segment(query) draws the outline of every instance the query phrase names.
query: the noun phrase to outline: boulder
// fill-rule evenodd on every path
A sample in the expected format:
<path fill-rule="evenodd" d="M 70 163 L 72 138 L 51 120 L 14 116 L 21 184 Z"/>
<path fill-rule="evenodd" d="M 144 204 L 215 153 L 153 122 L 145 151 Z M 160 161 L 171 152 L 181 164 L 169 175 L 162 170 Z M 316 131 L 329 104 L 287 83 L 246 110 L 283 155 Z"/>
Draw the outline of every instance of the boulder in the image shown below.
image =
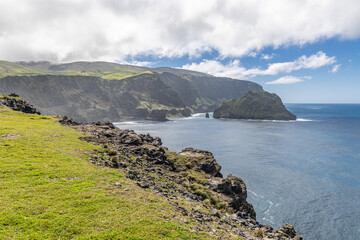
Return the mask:
<path fill-rule="evenodd" d="M 253 206 L 246 201 L 247 195 L 247 191 L 246 186 L 242 179 L 233 175 L 229 174 L 225 179 L 213 179 L 209 182 L 210 184 L 210 188 L 216 192 L 224 194 L 225 196 L 224 200 L 228 202 L 231 207 L 241 216 L 249 216 L 254 219 L 256 219 L 256 214 Z"/>
<path fill-rule="evenodd" d="M 207 151 L 190 148 L 187 148 L 181 151 L 180 154 L 181 155 L 190 157 L 191 161 L 190 165 L 192 169 L 196 170 L 197 171 L 202 171 L 211 175 L 215 177 L 222 177 L 222 174 L 220 173 L 221 167 L 216 161 L 212 153 Z"/>
<path fill-rule="evenodd" d="M 167 117 L 166 119 L 167 110 L 153 110 L 149 112 L 146 118 L 146 120 L 159 121 L 168 121 Z"/>

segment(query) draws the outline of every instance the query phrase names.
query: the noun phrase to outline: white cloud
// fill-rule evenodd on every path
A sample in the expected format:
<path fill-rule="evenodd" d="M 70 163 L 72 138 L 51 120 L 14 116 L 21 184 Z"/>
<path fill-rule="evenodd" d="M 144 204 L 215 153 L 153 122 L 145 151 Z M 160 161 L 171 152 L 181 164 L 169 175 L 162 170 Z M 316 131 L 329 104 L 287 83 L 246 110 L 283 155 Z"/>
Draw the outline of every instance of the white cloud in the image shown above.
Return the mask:
<path fill-rule="evenodd" d="M 333 73 L 334 73 L 338 72 L 339 68 L 340 68 L 341 64 L 336 64 L 338 65 L 334 65 L 331 71 Z"/>
<path fill-rule="evenodd" d="M 153 62 L 145 61 L 141 61 L 133 60 L 129 61 L 121 60 L 122 61 L 117 61 L 117 63 L 122 64 L 131 65 L 143 67 L 149 67 L 154 64 Z"/>
<path fill-rule="evenodd" d="M 240 61 L 236 60 L 233 61 L 228 64 L 222 64 L 221 62 L 214 60 L 203 60 L 202 62 L 198 63 L 187 64 L 182 67 L 184 69 L 208 73 L 209 74 L 220 77 L 228 77 L 240 79 L 246 79 L 250 77 L 254 77 L 260 75 L 277 75 L 281 73 L 289 73 L 296 70 L 307 69 L 316 69 L 325 66 L 334 64 L 336 61 L 335 57 L 330 57 L 320 51 L 308 57 L 304 55 L 295 60 L 291 62 L 286 62 L 274 63 L 268 64 L 268 68 L 266 69 L 255 68 L 247 69 L 240 65 Z"/>
<path fill-rule="evenodd" d="M 262 54 L 261 57 L 261 59 L 265 60 L 269 60 L 273 58 L 275 55 L 276 54 L 270 54 L 272 55 L 266 54 Z"/>
<path fill-rule="evenodd" d="M 241 66 L 239 60 L 235 60 L 225 65 L 224 66 L 221 62 L 214 60 L 206 60 L 206 59 L 199 63 L 193 63 L 182 66 L 182 69 L 184 69 L 196 71 L 203 72 L 216 76 L 221 77 L 227 77 L 241 79 L 243 79 L 247 78 L 243 74 L 246 70 L 245 68 Z"/>
<path fill-rule="evenodd" d="M 294 61 L 290 62 L 286 62 L 276 63 L 269 64 L 267 69 L 252 68 L 243 73 L 248 76 L 267 75 L 276 75 L 284 72 L 289 73 L 295 70 L 306 69 L 314 69 L 322 67 L 328 65 L 330 65 L 336 62 L 335 57 L 330 57 L 321 51 L 320 51 L 315 54 L 308 57 L 304 55 L 300 57 Z"/>
<path fill-rule="evenodd" d="M 120 1 L 116 0 L 20 0 L 12 1 L 0 0 L 0 59 L 11 60 L 40 60 L 61 61 L 84 60 L 121 60 L 129 57 L 149 55 L 156 57 L 180 57 L 185 55 L 198 56 L 207 51 L 217 50 L 222 57 L 241 57 L 270 46 L 274 47 L 305 44 L 334 37 L 345 39 L 355 39 L 360 37 L 360 5 L 357 0 L 308 0 L 298 1 L 276 0 L 229 0 L 225 1 L 219 0 L 159 0 L 155 1 L 145 0 Z"/>
<path fill-rule="evenodd" d="M 256 52 L 251 52 L 247 55 L 250 57 L 254 57 L 252 58 L 257 57 L 258 53 Z"/>
<path fill-rule="evenodd" d="M 268 82 L 264 83 L 270 85 L 287 84 L 292 84 L 300 82 L 301 82 L 305 81 L 301 78 L 293 76 L 285 76 L 280 78 L 279 78 L 273 81 Z"/>

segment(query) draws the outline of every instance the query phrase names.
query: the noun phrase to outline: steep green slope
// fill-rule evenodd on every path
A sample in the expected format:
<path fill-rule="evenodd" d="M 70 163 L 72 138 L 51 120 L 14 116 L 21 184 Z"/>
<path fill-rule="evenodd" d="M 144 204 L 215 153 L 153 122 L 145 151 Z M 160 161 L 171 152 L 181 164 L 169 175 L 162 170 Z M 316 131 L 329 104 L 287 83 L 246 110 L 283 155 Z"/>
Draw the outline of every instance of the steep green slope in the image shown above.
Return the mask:
<path fill-rule="evenodd" d="M 49 62 L 20 62 L 17 64 L 26 68 L 31 69 L 39 74 L 63 75 L 72 76 L 80 75 L 83 76 L 93 76 L 100 77 L 104 79 L 115 80 L 119 80 L 124 78 L 133 76 L 138 75 L 144 73 L 151 73 L 149 68 L 113 63 L 105 62 L 78 62 L 59 64 L 52 64 Z"/>
<path fill-rule="evenodd" d="M 4 61 L 0 61 L 0 78 L 2 78 L 8 76 L 15 76 L 32 75 L 36 75 L 41 73 L 43 71 L 40 71 L 31 67 L 25 66 L 24 66 L 20 64 Z"/>
<path fill-rule="evenodd" d="M 180 215 L 168 201 L 150 191 L 139 187 L 117 170 L 95 166 L 87 161 L 88 155 L 95 154 L 94 150 L 103 151 L 101 148 L 79 140 L 84 134 L 67 127 L 60 126 L 55 118 L 15 112 L 0 105 L 0 239 L 195 239 L 207 239 L 212 237 L 205 234 L 190 232 L 190 227 L 174 219 L 180 219 Z"/>
<path fill-rule="evenodd" d="M 296 116 L 289 112 L 284 105 L 279 97 L 275 94 L 273 94 L 263 91 L 252 90 L 245 94 L 242 98 L 229 101 L 223 103 L 221 107 L 220 107 L 214 111 L 214 118 L 223 118 L 246 119 L 276 120 L 296 120 Z"/>

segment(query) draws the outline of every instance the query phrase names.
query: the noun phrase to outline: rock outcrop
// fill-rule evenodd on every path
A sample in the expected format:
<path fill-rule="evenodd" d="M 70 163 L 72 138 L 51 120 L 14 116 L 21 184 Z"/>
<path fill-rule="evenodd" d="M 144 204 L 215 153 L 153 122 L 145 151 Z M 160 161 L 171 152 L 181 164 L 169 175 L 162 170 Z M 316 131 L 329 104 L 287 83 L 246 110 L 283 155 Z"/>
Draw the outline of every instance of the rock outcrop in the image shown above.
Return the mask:
<path fill-rule="evenodd" d="M 123 172 L 125 176 L 136 182 L 139 187 L 149 189 L 165 197 L 185 216 L 190 216 L 196 223 L 196 231 L 205 231 L 215 234 L 213 226 L 218 226 L 216 231 L 223 231 L 230 232 L 234 235 L 246 239 L 302 239 L 293 229 L 292 225 L 288 224 L 277 230 L 267 225 L 262 225 L 256 221 L 256 214 L 252 205 L 247 202 L 247 192 L 245 183 L 239 177 L 228 175 L 225 179 L 220 172 L 221 168 L 210 152 L 191 148 L 187 148 L 179 153 L 172 152 L 163 146 L 160 138 L 151 136 L 147 134 L 137 134 L 131 130 L 122 130 L 117 128 L 110 122 L 103 123 L 97 122 L 89 124 L 79 124 L 65 116 L 58 119 L 62 124 L 91 134 L 91 136 L 85 137 L 82 140 L 101 146 L 105 151 L 100 151 L 90 156 L 90 160 L 93 164 L 115 168 Z M 185 209 L 178 204 L 182 201 L 188 201 L 199 204 L 209 210 L 201 211 L 197 208 Z"/>
<path fill-rule="evenodd" d="M 190 148 L 186 148 L 179 153 L 182 156 L 186 156 L 190 157 L 188 159 L 187 166 L 197 171 L 202 171 L 215 177 L 222 177 L 222 174 L 220 173 L 221 167 L 216 161 L 212 153 L 207 151 Z"/>
<path fill-rule="evenodd" d="M 165 110 L 154 110 L 150 111 L 145 119 L 147 120 L 158 121 L 168 121 L 167 117 L 166 119 L 167 111 Z"/>
<path fill-rule="evenodd" d="M 264 91 L 252 90 L 245 94 L 242 98 L 234 100 L 224 102 L 221 107 L 215 110 L 213 116 L 215 118 L 247 119 L 272 120 L 296 120 L 296 116 L 289 112 L 281 101 L 280 97 L 273 93 L 273 94 Z"/>
<path fill-rule="evenodd" d="M 34 107 L 26 101 L 18 96 L 17 94 L 13 93 L 12 93 L 8 96 L 0 96 L 0 103 L 16 111 L 20 111 L 25 113 L 36 114 L 40 115 L 41 113 Z"/>

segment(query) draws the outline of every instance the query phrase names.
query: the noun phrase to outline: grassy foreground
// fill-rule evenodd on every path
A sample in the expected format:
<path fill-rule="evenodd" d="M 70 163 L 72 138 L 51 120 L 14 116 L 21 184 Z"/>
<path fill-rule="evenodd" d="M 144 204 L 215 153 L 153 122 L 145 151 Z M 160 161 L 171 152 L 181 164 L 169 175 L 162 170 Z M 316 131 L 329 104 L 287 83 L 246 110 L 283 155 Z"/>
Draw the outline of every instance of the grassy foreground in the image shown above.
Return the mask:
<path fill-rule="evenodd" d="M 139 187 L 117 170 L 96 166 L 88 162 L 88 155 L 93 154 L 98 147 L 79 140 L 84 134 L 67 127 L 60 126 L 54 118 L 16 112 L 0 106 L 0 239 L 208 239 L 212 237 L 201 233 L 190 232 L 191 226 L 175 220 L 183 218 L 165 198 L 156 195 L 152 192 Z"/>

